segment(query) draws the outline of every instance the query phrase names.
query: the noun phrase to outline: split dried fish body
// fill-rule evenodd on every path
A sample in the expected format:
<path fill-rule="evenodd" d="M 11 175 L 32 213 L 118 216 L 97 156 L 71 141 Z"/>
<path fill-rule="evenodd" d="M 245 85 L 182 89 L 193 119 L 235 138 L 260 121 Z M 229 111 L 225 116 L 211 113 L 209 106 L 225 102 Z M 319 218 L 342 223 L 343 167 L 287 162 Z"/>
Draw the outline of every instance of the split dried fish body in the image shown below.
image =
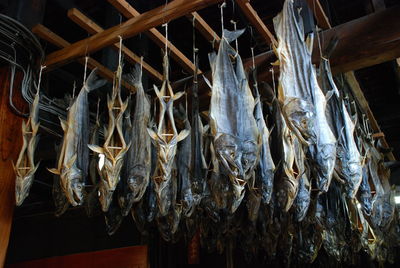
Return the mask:
<path fill-rule="evenodd" d="M 229 42 L 233 41 L 239 37 L 244 30 L 232 32 L 224 30 L 223 37 L 218 51 L 218 55 L 210 54 L 210 64 L 212 68 L 213 85 L 210 106 L 210 123 L 211 133 L 214 138 L 213 142 L 215 151 L 223 172 L 228 175 L 233 189 L 234 198 L 237 200 L 233 202 L 237 208 L 237 202 L 243 198 L 245 186 L 255 167 L 258 159 L 259 149 L 259 133 L 253 113 L 255 104 L 244 71 L 242 62 L 240 56 L 229 46 Z M 236 69 L 231 61 L 231 57 L 234 57 L 236 61 Z"/>
<path fill-rule="evenodd" d="M 15 186 L 15 191 L 16 205 L 20 206 L 28 195 L 29 195 L 29 191 L 33 182 L 34 176 L 39 164 L 35 165 L 34 160 L 34 153 L 38 142 L 38 138 L 37 133 L 40 125 L 38 116 L 39 110 L 38 103 L 39 105 L 39 91 L 35 96 L 34 100 L 30 108 L 30 114 L 28 119 L 26 123 L 24 121 L 22 124 L 22 132 L 23 144 L 16 163 L 13 167 L 16 175 Z"/>
<path fill-rule="evenodd" d="M 192 136 L 188 135 L 181 143 L 179 149 L 179 153 L 177 158 L 178 178 L 180 184 L 180 188 L 181 195 L 180 200 L 182 206 L 182 210 L 183 214 L 187 217 L 191 216 L 194 210 L 195 206 L 194 201 L 195 201 L 192 193 L 191 184 L 192 186 L 191 179 L 191 173 L 192 169 L 191 165 L 192 153 L 191 148 L 192 150 Z M 191 131 L 191 127 L 185 112 L 185 120 L 184 118 L 185 125 L 185 129 Z"/>
<path fill-rule="evenodd" d="M 269 142 L 270 133 L 268 129 L 264 119 L 262 105 L 259 92 L 257 83 L 255 83 L 253 87 L 255 92 L 256 100 L 254 115 L 260 135 L 260 140 L 261 146 L 259 158 L 259 163 L 256 172 L 260 180 L 262 201 L 265 205 L 269 203 L 272 195 L 274 179 L 275 165 L 272 158 L 271 153 Z M 256 81 L 255 71 L 253 71 L 254 77 L 254 81 Z"/>
<path fill-rule="evenodd" d="M 109 209 L 113 194 L 120 179 L 120 174 L 123 163 L 124 157 L 130 146 L 131 145 L 126 143 L 122 127 L 124 114 L 130 100 L 122 101 L 120 93 L 121 86 L 122 66 L 119 65 L 115 74 L 112 95 L 107 98 L 108 113 L 109 119 L 108 125 L 105 131 L 105 141 L 103 147 L 96 145 L 88 145 L 91 150 L 100 154 L 104 154 L 104 165 L 101 171 L 101 181 L 99 187 L 99 197 L 103 212 L 105 212 Z"/>
<path fill-rule="evenodd" d="M 339 168 L 342 175 L 346 182 L 345 186 L 348 198 L 354 198 L 362 181 L 362 170 L 361 161 L 362 159 L 357 146 L 354 139 L 354 132 L 355 126 L 351 119 L 349 114 L 343 102 L 342 103 L 342 107 L 344 122 L 344 127 L 343 127 L 341 140 L 337 155 L 340 164 Z"/>
<path fill-rule="evenodd" d="M 280 77 L 279 98 L 283 105 L 282 110 L 287 120 L 288 127 L 292 130 L 303 144 L 309 147 L 310 153 L 317 167 L 317 184 L 322 193 L 327 191 L 332 177 L 336 155 L 336 140 L 328 124 L 325 113 L 326 103 L 325 97 L 322 93 L 317 81 L 316 73 L 311 61 L 311 49 L 307 47 L 304 36 L 303 23 L 301 18 L 297 19 L 293 0 L 286 0 L 282 12 L 274 18 L 274 26 L 277 33 L 279 44 L 277 48 L 281 72 Z"/>
<path fill-rule="evenodd" d="M 128 151 L 129 165 L 130 165 L 128 173 L 128 184 L 133 194 L 133 202 L 138 202 L 143 197 L 149 182 L 151 167 L 151 140 L 147 130 L 150 120 L 150 112 L 151 104 L 144 91 L 142 83 L 142 69 L 138 64 L 129 79 L 136 88 L 136 100 L 135 111 L 133 121 L 133 125 L 131 133 L 131 146 Z"/>
<path fill-rule="evenodd" d="M 58 168 L 49 170 L 54 173 L 60 175 L 60 183 L 63 190 L 71 205 L 76 206 L 82 204 L 84 196 L 84 191 L 85 179 L 88 174 L 89 150 L 87 146 L 89 139 L 89 123 L 88 92 L 104 85 L 106 81 L 104 80 L 97 80 L 96 73 L 96 68 L 89 75 L 77 97 L 69 109 L 67 117 L 67 121 L 60 119 L 64 134 L 63 142 L 58 163 Z"/>
<path fill-rule="evenodd" d="M 352 121 L 348 111 L 345 106 L 343 101 L 340 97 L 339 92 L 333 79 L 330 67 L 329 60 L 321 58 L 320 71 L 320 82 L 323 87 L 325 93 L 331 95 L 331 96 L 328 102 L 328 114 L 329 124 L 332 128 L 338 141 L 337 148 L 337 162 L 338 172 L 345 180 L 347 185 L 346 187 L 349 197 L 354 197 L 362 180 L 362 173 L 361 156 L 355 141 L 354 134 L 355 125 Z"/>
<path fill-rule="evenodd" d="M 279 101 L 275 98 L 273 102 L 273 107 L 277 131 L 276 133 L 279 144 L 278 144 L 282 167 L 281 168 L 280 176 L 275 179 L 277 185 L 276 190 L 277 190 L 276 195 L 277 202 L 281 208 L 288 212 L 296 197 L 298 190 L 298 180 L 301 176 L 295 161 L 296 156 L 295 147 L 299 142 L 295 134 L 288 128 L 280 107 Z"/>
<path fill-rule="evenodd" d="M 163 84 L 160 90 L 154 84 L 154 89 L 158 98 L 160 106 L 159 115 L 159 120 L 156 132 L 150 128 L 146 128 L 156 148 L 157 152 L 157 165 L 154 177 L 153 178 L 155 185 L 155 191 L 157 195 L 157 201 L 160 213 L 163 217 L 167 214 L 172 202 L 169 198 L 169 187 L 173 174 L 175 163 L 175 158 L 177 150 L 177 144 L 189 135 L 189 130 L 182 130 L 178 135 L 173 114 L 173 107 L 174 101 L 180 98 L 184 93 L 182 92 L 174 93 L 168 79 L 168 59 L 166 54 L 164 57 L 164 69 L 165 71 Z"/>

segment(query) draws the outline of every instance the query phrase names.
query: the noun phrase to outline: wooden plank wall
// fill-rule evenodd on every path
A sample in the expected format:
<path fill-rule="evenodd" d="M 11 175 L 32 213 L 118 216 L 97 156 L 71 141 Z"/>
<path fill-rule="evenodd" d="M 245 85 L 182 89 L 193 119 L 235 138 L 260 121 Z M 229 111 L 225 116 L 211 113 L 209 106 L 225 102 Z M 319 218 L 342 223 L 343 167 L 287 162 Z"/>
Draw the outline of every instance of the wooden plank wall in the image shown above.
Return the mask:
<path fill-rule="evenodd" d="M 0 239 L 0 267 L 3 267 L 5 260 L 13 217 L 13 212 L 15 205 L 15 174 L 12 165 L 12 161 L 16 162 L 22 143 L 22 134 L 21 130 L 22 118 L 12 112 L 8 103 L 10 79 L 10 72 L 8 68 L 4 67 L 0 69 L 0 78 L 2 82 L 0 88 L 0 153 Z M 27 106 L 19 94 L 20 91 L 14 89 L 15 95 L 12 100 L 16 107 L 26 112 Z M 14 83 L 14 88 L 18 87 L 22 78 L 20 74 L 17 71 Z"/>
<path fill-rule="evenodd" d="M 131 247 L 119 248 L 115 249 L 91 252 L 49 258 L 30 261 L 7 265 L 6 268 L 51 268 L 55 267 L 60 268 L 107 268 L 111 267 L 116 268 L 148 268 L 148 250 L 147 246 L 133 246 Z"/>

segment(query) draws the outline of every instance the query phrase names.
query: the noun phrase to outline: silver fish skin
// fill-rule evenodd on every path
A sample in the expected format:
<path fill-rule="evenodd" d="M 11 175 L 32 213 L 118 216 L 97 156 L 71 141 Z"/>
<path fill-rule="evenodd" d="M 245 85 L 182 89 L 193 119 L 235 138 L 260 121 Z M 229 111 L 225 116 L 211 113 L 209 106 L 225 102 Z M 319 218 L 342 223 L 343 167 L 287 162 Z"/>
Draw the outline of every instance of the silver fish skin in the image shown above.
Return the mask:
<path fill-rule="evenodd" d="M 326 100 L 318 84 L 315 69 L 312 64 L 311 59 L 311 52 L 306 43 L 303 25 L 301 18 L 297 19 L 293 0 L 286 0 L 282 12 L 274 18 L 274 25 L 277 35 L 279 44 L 276 49 L 278 54 L 281 72 L 279 82 L 279 98 L 283 105 L 282 111 L 287 119 L 288 126 L 295 133 L 298 138 L 310 151 L 313 159 L 317 167 L 317 176 L 318 186 L 321 192 L 327 192 L 333 173 L 336 156 L 336 140 L 330 128 L 325 115 L 326 105 Z"/>
<path fill-rule="evenodd" d="M 347 195 L 350 198 L 354 198 L 362 181 L 362 167 L 361 163 L 362 159 L 354 138 L 354 132 L 355 126 L 351 119 L 349 114 L 342 100 L 342 108 L 344 121 L 344 125 L 341 137 L 342 141 L 340 142 L 341 146 L 339 146 L 337 156 L 339 160 L 341 173 L 346 182 L 345 186 Z"/>
<path fill-rule="evenodd" d="M 39 89 L 30 108 L 30 114 L 26 123 L 24 121 L 22 124 L 22 132 L 23 144 L 18 157 L 17 161 L 13 167 L 16 175 L 15 186 L 15 191 L 16 205 L 20 206 L 28 195 L 34 179 L 34 175 L 39 165 L 39 163 L 35 165 L 34 160 L 34 153 L 36 149 L 37 145 L 39 139 L 37 133 L 40 125 L 38 115 L 39 117 Z"/>
<path fill-rule="evenodd" d="M 254 111 L 254 115 L 260 135 L 260 140 L 261 146 L 259 159 L 258 168 L 256 172 L 260 179 L 261 183 L 261 191 L 262 201 L 265 205 L 269 203 L 272 195 L 274 180 L 275 165 L 272 158 L 271 153 L 269 142 L 270 133 L 264 120 L 262 105 L 259 92 L 257 83 L 255 69 L 253 72 L 255 82 L 253 86 L 254 91 L 256 99 L 256 103 Z"/>
<path fill-rule="evenodd" d="M 213 142 L 215 151 L 223 172 L 228 175 L 233 189 L 234 199 L 238 199 L 232 203 L 237 207 L 237 203 L 243 198 L 246 184 L 254 169 L 257 163 L 259 151 L 259 133 L 255 119 L 253 114 L 255 103 L 245 75 L 242 62 L 240 57 L 229 44 L 240 36 L 243 32 L 243 30 L 232 32 L 224 30 L 222 38 L 217 55 L 213 54 L 209 55 L 213 81 L 209 115 L 210 119 L 210 123 L 211 133 L 214 138 Z M 229 56 L 234 56 L 236 60 L 236 70 L 234 67 Z"/>
<path fill-rule="evenodd" d="M 286 211 L 288 211 L 292 205 L 297 195 L 298 189 L 298 181 L 300 177 L 300 172 L 298 172 L 295 159 L 296 157 L 295 143 L 299 144 L 297 137 L 288 127 L 281 110 L 281 106 L 278 99 L 274 98 L 272 101 L 274 114 L 274 118 L 276 123 L 276 135 L 279 142 L 278 146 L 279 148 L 279 154 L 281 157 L 281 174 L 275 178 L 276 190 L 276 198 L 277 204 Z"/>
<path fill-rule="evenodd" d="M 88 174 L 89 150 L 87 146 L 89 139 L 89 122 L 88 93 L 93 90 L 104 85 L 107 81 L 103 80 L 98 80 L 96 76 L 96 68 L 90 74 L 84 83 L 82 88 L 68 111 L 67 121 L 60 119 L 62 127 L 64 131 L 64 137 L 57 169 L 49 170 L 54 173 L 60 175 L 61 186 L 71 205 L 75 206 L 83 204 L 85 179 Z"/>
<path fill-rule="evenodd" d="M 157 96 L 160 105 L 158 126 L 156 131 L 150 128 L 147 128 L 148 133 L 157 150 L 157 165 L 155 173 L 153 177 L 159 210 L 161 216 L 166 216 L 173 201 L 169 199 L 169 191 L 174 169 L 178 142 L 184 140 L 189 134 L 188 130 L 183 130 L 178 134 L 175 124 L 173 113 L 173 102 L 183 96 L 183 92 L 174 93 L 168 79 L 168 58 L 166 54 L 164 57 L 164 80 L 160 91 L 154 84 L 154 90 Z M 172 129 L 167 129 L 167 120 L 169 120 Z"/>
<path fill-rule="evenodd" d="M 306 217 L 307 213 L 310 203 L 310 199 L 311 186 L 307 176 L 305 172 L 299 180 L 299 185 L 298 192 L 293 205 L 295 209 L 294 215 L 297 222 L 301 222 Z"/>
<path fill-rule="evenodd" d="M 105 156 L 104 165 L 101 172 L 101 179 L 99 187 L 99 197 L 102 209 L 105 212 L 109 209 L 113 194 L 120 179 L 120 174 L 123 163 L 124 157 L 130 146 L 125 140 L 123 130 L 123 119 L 125 111 L 127 108 L 129 99 L 123 102 L 120 94 L 121 88 L 122 66 L 119 65 L 114 76 L 112 95 L 107 97 L 108 116 L 109 120 L 105 134 L 105 141 L 102 147 L 93 144 L 87 145 L 91 150 Z"/>
<path fill-rule="evenodd" d="M 129 159 L 128 184 L 133 194 L 133 202 L 137 202 L 143 197 L 149 182 L 151 167 L 151 140 L 147 130 L 150 120 L 150 109 L 151 105 L 149 100 L 144 91 L 142 83 L 142 71 L 141 66 L 136 65 L 129 79 L 136 88 L 136 102 L 131 134 L 131 146 L 127 152 L 127 156 Z"/>
<path fill-rule="evenodd" d="M 192 150 L 192 136 L 188 135 L 181 143 L 179 149 L 179 153 L 177 157 L 178 181 L 180 182 L 181 194 L 180 200 L 182 207 L 182 211 L 185 217 L 190 217 L 193 212 L 195 207 L 194 200 L 191 187 L 192 183 L 191 182 L 191 173 L 192 169 L 191 165 L 192 153 L 191 148 Z M 185 124 L 185 129 L 191 131 L 191 127 L 186 112 L 184 120 Z"/>

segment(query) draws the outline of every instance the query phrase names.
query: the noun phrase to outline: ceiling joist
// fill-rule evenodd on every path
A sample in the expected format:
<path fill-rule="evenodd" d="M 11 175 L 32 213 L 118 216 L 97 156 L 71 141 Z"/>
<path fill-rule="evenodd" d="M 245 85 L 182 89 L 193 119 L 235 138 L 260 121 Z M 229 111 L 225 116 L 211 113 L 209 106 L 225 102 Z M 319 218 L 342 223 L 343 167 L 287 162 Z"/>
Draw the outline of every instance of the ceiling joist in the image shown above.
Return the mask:
<path fill-rule="evenodd" d="M 268 44 L 273 44 L 275 47 L 278 44 L 276 39 L 269 29 L 266 26 L 251 5 L 249 1 L 250 0 L 236 0 L 237 3 L 250 22 L 257 30 L 267 43 Z"/>
<path fill-rule="evenodd" d="M 44 26 L 39 24 L 32 28 L 32 32 L 34 33 L 42 39 L 60 48 L 62 48 L 70 46 L 70 43 L 50 30 Z M 101 76 L 108 80 L 108 81 L 113 82 L 114 74 L 113 72 L 97 61 L 92 58 L 88 58 L 88 68 L 91 69 L 97 68 L 97 73 Z M 137 90 L 132 85 L 125 81 L 122 81 L 122 85 L 130 91 L 134 92 Z M 85 58 L 81 58 L 77 61 L 83 65 L 85 65 Z"/>
<path fill-rule="evenodd" d="M 84 14 L 75 8 L 73 8 L 68 11 L 68 17 L 77 24 L 84 29 L 90 34 L 94 34 L 99 33 L 105 31 L 102 28 Z M 156 70 L 143 60 L 142 65 L 143 69 L 153 78 L 154 78 L 159 82 L 163 80 L 163 75 Z M 122 46 L 122 51 L 127 60 L 133 63 L 141 63 L 141 58 L 125 46 Z M 112 45 L 113 48 L 119 50 L 119 42 Z"/>
<path fill-rule="evenodd" d="M 222 0 L 193 0 L 189 1 L 183 0 L 175 0 L 165 5 L 154 9 L 135 17 L 133 17 L 121 24 L 110 28 L 85 39 L 79 41 L 52 53 L 47 56 L 44 64 L 49 68 L 53 68 L 69 62 L 80 57 L 90 54 L 118 42 L 120 36 L 125 39 L 132 37 L 142 32 L 147 31 L 166 22 L 178 18 L 187 14 L 217 3 L 222 2 Z M 194 65 L 189 61 L 192 66 L 191 70 L 194 70 Z"/>
<path fill-rule="evenodd" d="M 213 43 L 213 47 L 218 50 L 219 43 L 221 39 L 219 36 L 197 12 L 193 12 L 190 14 L 186 15 L 186 16 L 189 20 L 193 20 L 193 18 L 195 19 L 194 23 L 196 28 L 202 35 L 208 41 Z"/>
<path fill-rule="evenodd" d="M 310 8 L 313 12 L 317 22 L 317 24 L 320 28 L 324 30 L 332 28 L 328 18 L 325 13 L 321 4 L 319 0 L 307 0 L 307 2 Z"/>
<path fill-rule="evenodd" d="M 184 70 L 190 73 L 194 73 L 195 67 L 193 63 L 177 48 L 170 42 L 168 40 L 168 49 L 169 47 L 171 57 L 179 64 L 183 67 Z M 114 7 L 128 19 L 138 18 L 141 14 L 135 9 L 125 0 L 108 0 Z M 150 28 L 145 32 L 152 41 L 156 43 L 159 47 L 164 48 L 167 40 L 158 30 L 154 28 Z M 170 18 L 165 17 L 157 26 L 169 21 L 178 17 Z M 181 9 L 186 8 L 177 6 L 176 9 Z M 160 11 L 162 16 L 164 11 L 162 8 Z M 185 15 L 190 12 L 186 12 L 180 16 Z M 204 2 L 199 0 L 193 2 Z M 167 5 L 173 4 L 176 0 Z M 151 11 L 144 13 L 145 15 Z M 208 0 L 207 2 L 213 2 L 209 0 Z M 201 73 L 200 69 L 198 73 Z M 197 9 L 196 5 L 194 8 Z M 182 2 L 181 0 L 177 2 Z M 167 8 L 167 6 L 164 7 Z M 219 1 L 214 1 L 215 2 Z"/>

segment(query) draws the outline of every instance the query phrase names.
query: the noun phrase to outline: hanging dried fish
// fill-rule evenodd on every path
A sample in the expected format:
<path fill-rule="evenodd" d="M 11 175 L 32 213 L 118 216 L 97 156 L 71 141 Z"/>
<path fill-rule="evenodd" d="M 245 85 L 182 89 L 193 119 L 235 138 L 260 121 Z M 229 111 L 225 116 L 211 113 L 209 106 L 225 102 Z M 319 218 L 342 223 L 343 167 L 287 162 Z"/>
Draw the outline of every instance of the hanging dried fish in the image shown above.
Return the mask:
<path fill-rule="evenodd" d="M 99 197 L 102 209 L 105 213 L 108 210 L 113 194 L 120 179 L 120 172 L 123 164 L 123 160 L 126 153 L 130 146 L 125 140 L 123 130 L 123 116 L 128 105 L 129 98 L 123 103 L 121 96 L 121 80 L 122 72 L 121 59 L 114 77 L 112 95 L 107 97 L 108 113 L 109 120 L 107 128 L 105 131 L 105 141 L 102 147 L 93 144 L 87 145 L 91 150 L 97 153 L 105 155 L 104 165 L 101 173 L 101 179 L 99 187 Z"/>
<path fill-rule="evenodd" d="M 278 148 L 278 152 L 281 159 L 281 166 L 279 174 L 275 177 L 277 203 L 286 211 L 288 211 L 292 205 L 297 195 L 298 189 L 298 181 L 301 175 L 298 168 L 297 163 L 301 161 L 295 161 L 295 143 L 299 143 L 297 138 L 290 130 L 287 125 L 282 113 L 279 101 L 275 98 L 272 92 L 273 99 L 271 102 L 273 107 L 273 111 L 276 127 L 276 145 Z"/>
<path fill-rule="evenodd" d="M 174 101 L 180 98 L 184 93 L 182 92 L 174 93 L 168 79 L 168 69 L 169 67 L 167 54 L 164 55 L 164 80 L 160 91 L 154 84 L 154 89 L 158 98 L 160 106 L 159 116 L 159 120 L 157 128 L 157 132 L 149 128 L 147 128 L 149 134 L 157 149 L 157 166 L 155 174 L 153 178 L 155 185 L 155 191 L 157 195 L 157 201 L 160 214 L 163 216 L 167 215 L 172 202 L 173 201 L 169 199 L 170 193 L 168 193 L 173 175 L 172 173 L 177 149 L 177 144 L 189 135 L 189 130 L 183 130 L 178 134 L 175 124 L 173 113 L 173 105 Z"/>
<path fill-rule="evenodd" d="M 275 166 L 272 158 L 271 153 L 269 142 L 270 134 L 265 122 L 263 114 L 263 110 L 257 82 L 256 70 L 254 68 L 253 73 L 253 78 L 254 82 L 253 87 L 254 95 L 256 99 L 256 103 L 254 111 L 254 115 L 260 135 L 261 143 L 260 157 L 259 164 L 256 170 L 256 178 L 260 179 L 262 202 L 267 205 L 270 201 L 273 189 Z"/>
<path fill-rule="evenodd" d="M 151 164 L 151 140 L 148 134 L 147 129 L 149 125 L 150 117 L 150 109 L 151 105 L 149 100 L 145 94 L 142 83 L 142 69 L 141 65 L 136 65 L 128 79 L 136 87 L 136 103 L 131 134 L 131 146 L 128 151 L 127 156 L 129 163 L 128 184 L 133 194 L 133 202 L 138 202 L 143 196 L 149 183 Z"/>
<path fill-rule="evenodd" d="M 121 209 L 122 216 L 127 216 L 131 210 L 133 204 L 135 200 L 134 192 L 132 190 L 129 186 L 129 178 L 128 176 L 130 167 L 132 162 L 128 155 L 124 159 L 120 174 L 120 180 L 117 186 L 118 200 L 119 205 Z M 126 109 L 123 121 L 123 125 L 124 139 L 127 141 L 132 141 L 132 129 L 133 127 L 131 121 L 131 114 L 130 107 L 129 104 L 127 109 Z M 127 151 L 131 150 L 132 146 Z"/>
<path fill-rule="evenodd" d="M 64 131 L 64 136 L 57 169 L 50 169 L 48 170 L 55 174 L 60 175 L 61 182 L 61 186 L 70 203 L 74 206 L 82 204 L 84 196 L 84 192 L 85 180 L 88 174 L 89 150 L 87 146 L 89 139 L 89 122 L 88 93 L 93 90 L 102 86 L 107 82 L 104 80 L 98 80 L 96 76 L 96 69 L 94 69 L 86 79 L 81 90 L 68 111 L 67 121 L 60 119 L 62 127 Z"/>
<path fill-rule="evenodd" d="M 192 166 L 191 168 L 192 153 L 191 148 L 192 150 L 192 136 L 188 135 L 180 144 L 177 159 L 178 179 L 180 187 L 180 200 L 182 207 L 182 212 L 186 217 L 190 217 L 194 210 L 194 200 L 191 187 L 191 176 Z M 185 127 L 186 130 L 191 131 L 191 127 L 186 113 L 181 105 L 180 112 L 184 114 L 183 118 Z"/>
<path fill-rule="evenodd" d="M 34 153 L 39 139 L 37 135 L 39 127 L 39 89 L 36 94 L 33 102 L 30 108 L 30 114 L 26 123 L 24 121 L 22 124 L 22 132 L 23 144 L 16 163 L 13 163 L 13 167 L 16 175 L 15 187 L 15 191 L 16 205 L 20 206 L 28 195 L 34 179 L 34 175 L 39 165 L 39 163 L 35 165 L 34 160 Z"/>
<path fill-rule="evenodd" d="M 232 205 L 230 209 L 233 214 L 243 199 L 245 192 L 245 187 L 257 163 L 260 145 L 259 141 L 259 131 L 255 120 L 253 114 L 255 103 L 245 75 L 242 62 L 240 57 L 229 44 L 240 36 L 245 30 L 231 32 L 224 29 L 217 56 L 214 54 L 210 54 L 210 63 L 212 70 L 213 85 L 210 106 L 210 123 L 211 133 L 214 139 L 213 142 L 216 155 L 221 167 L 221 171 L 229 177 L 231 185 L 233 189 L 233 198 Z M 236 62 L 236 69 L 231 61 L 232 56 Z"/>
<path fill-rule="evenodd" d="M 327 192 L 332 177 L 336 155 L 335 138 L 328 124 L 325 113 L 326 104 L 326 100 L 317 82 L 316 73 L 311 61 L 311 49 L 307 47 L 305 40 L 302 20 L 296 13 L 293 0 L 286 0 L 282 12 L 274 18 L 274 25 L 277 35 L 279 43 L 277 50 L 281 70 L 279 84 L 279 99 L 283 104 L 282 110 L 289 128 L 295 133 L 297 137 L 309 150 L 312 158 L 317 168 L 317 185 L 320 191 Z"/>

